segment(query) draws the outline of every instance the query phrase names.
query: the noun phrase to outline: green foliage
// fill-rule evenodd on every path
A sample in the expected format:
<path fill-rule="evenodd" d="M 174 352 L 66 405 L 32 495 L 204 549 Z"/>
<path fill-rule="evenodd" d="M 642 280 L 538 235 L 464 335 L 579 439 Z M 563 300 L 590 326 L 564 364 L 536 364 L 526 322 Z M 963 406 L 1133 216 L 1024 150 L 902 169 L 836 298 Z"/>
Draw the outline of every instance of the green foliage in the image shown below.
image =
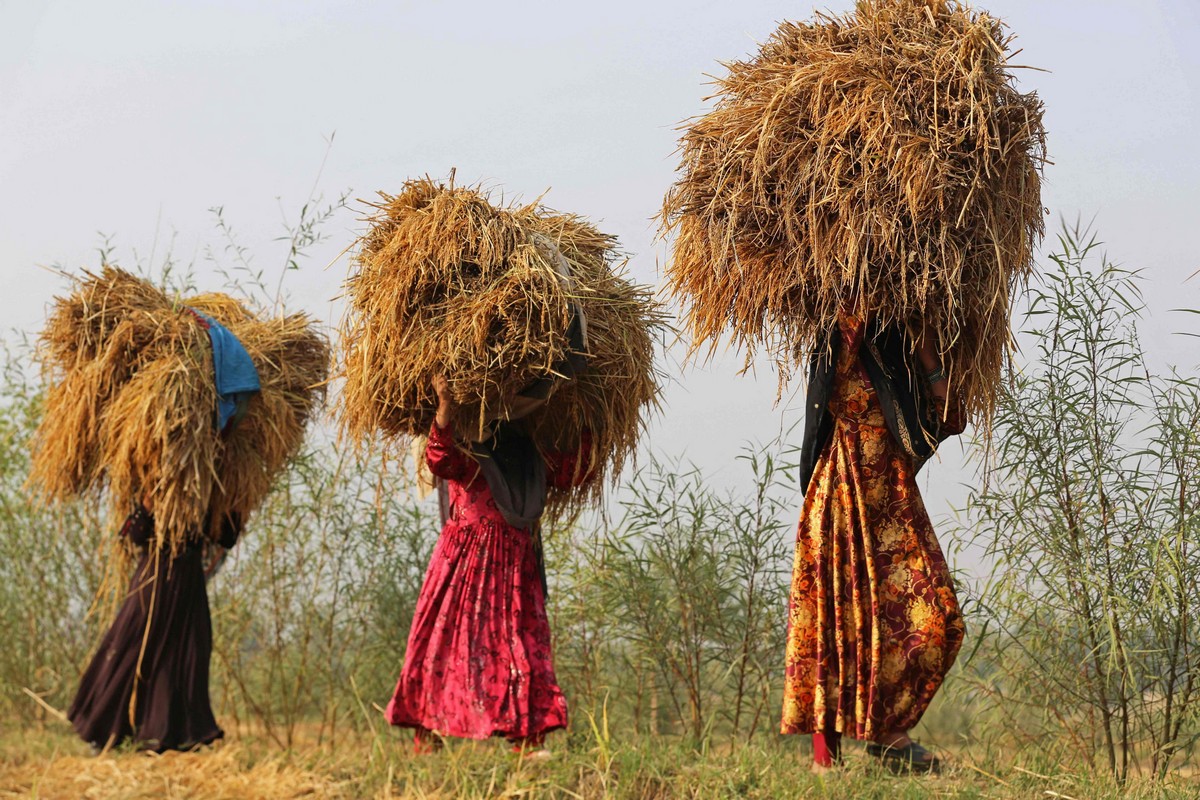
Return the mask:
<path fill-rule="evenodd" d="M 79 674 L 78 665 L 98 638 L 102 614 L 92 607 L 103 579 L 103 563 L 95 558 L 100 549 L 102 518 L 98 504 L 80 504 L 52 511 L 30 505 L 22 487 L 29 465 L 28 439 L 40 415 L 41 397 L 38 384 L 26 370 L 28 348 L 4 349 L 0 373 L 0 500 L 0 626 L 4 640 L 0 650 L 0 714 L 7 718 L 44 718 L 44 708 L 30 701 L 29 692 L 44 698 L 55 707 L 61 707 L 73 691 Z"/>
<path fill-rule="evenodd" d="M 292 746 L 299 728 L 317 720 L 317 738 L 335 737 L 340 723 L 363 727 L 360 703 L 385 701 L 403 662 L 407 631 L 426 564 L 438 531 L 437 520 L 422 506 L 413 503 L 402 475 L 387 471 L 371 456 L 357 457 L 330 444 L 303 454 L 262 509 L 249 521 L 244 539 L 210 588 L 214 622 L 215 694 L 233 717 L 259 726 L 280 746 Z"/>
<path fill-rule="evenodd" d="M 707 745 L 712 737 L 746 739 L 772 728 L 778 699 L 791 548 L 788 536 L 794 488 L 774 454 L 749 451 L 743 459 L 755 482 L 751 497 L 730 496 L 715 491 L 698 470 L 653 460 L 625 486 L 624 514 L 619 523 L 596 532 L 577 532 L 568 556 L 568 583 L 550 597 L 559 623 L 559 661 L 569 652 L 566 675 L 571 677 L 583 706 L 593 709 L 606 697 L 614 712 L 640 733 L 684 733 L 696 744 Z"/>
<path fill-rule="evenodd" d="M 983 542 L 996 569 L 981 596 L 983 620 L 994 627 L 977 660 L 985 667 L 978 684 L 1017 731 L 1053 742 L 1070 758 L 1103 763 L 1119 781 L 1143 769 L 1161 776 L 1195 745 L 1198 734 L 1200 675 L 1200 496 L 1195 479 L 1200 462 L 1200 378 L 1153 371 L 1137 336 L 1137 321 L 1143 310 L 1137 274 L 1120 269 L 1098 253 L 1097 240 L 1077 227 L 1064 229 L 1051 268 L 1033 288 L 1025 327 L 1035 358 L 1025 371 L 1014 376 L 998 407 L 990 484 L 972 494 L 968 507 L 977 540 Z"/>

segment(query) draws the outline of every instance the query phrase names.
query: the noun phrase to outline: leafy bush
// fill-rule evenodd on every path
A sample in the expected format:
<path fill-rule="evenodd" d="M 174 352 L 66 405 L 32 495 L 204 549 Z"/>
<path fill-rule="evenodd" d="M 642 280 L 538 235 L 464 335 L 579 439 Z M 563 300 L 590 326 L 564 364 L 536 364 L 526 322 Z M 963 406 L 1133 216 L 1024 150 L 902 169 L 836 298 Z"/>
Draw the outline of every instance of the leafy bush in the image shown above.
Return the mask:
<path fill-rule="evenodd" d="M 990 483 L 972 494 L 967 507 L 976 539 L 985 544 L 995 568 L 981 598 L 983 619 L 993 627 L 977 659 L 987 667 L 979 684 L 1014 730 L 1057 745 L 1088 762 L 1102 761 L 1119 781 L 1143 767 L 1161 776 L 1197 741 L 1200 706 L 1200 504 L 1200 377 L 1152 370 L 1136 330 L 1143 309 L 1137 274 L 1117 267 L 1099 254 L 1097 240 L 1076 226 L 1064 229 L 1050 268 L 1033 288 L 1024 330 L 1035 357 L 1025 370 L 1014 375 L 998 409 Z"/>

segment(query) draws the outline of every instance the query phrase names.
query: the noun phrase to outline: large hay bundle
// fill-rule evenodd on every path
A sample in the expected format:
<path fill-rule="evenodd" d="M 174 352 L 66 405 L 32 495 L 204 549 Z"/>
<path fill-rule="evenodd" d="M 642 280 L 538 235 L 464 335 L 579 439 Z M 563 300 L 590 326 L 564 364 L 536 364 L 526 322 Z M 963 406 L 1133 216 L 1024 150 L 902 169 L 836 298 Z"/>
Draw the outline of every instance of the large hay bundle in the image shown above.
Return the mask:
<path fill-rule="evenodd" d="M 481 436 L 490 418 L 504 415 L 519 391 L 549 373 L 567 356 L 571 303 L 577 303 L 586 317 L 589 341 L 587 370 L 576 380 L 561 383 L 547 404 L 525 421 L 540 447 L 549 450 L 575 447 L 584 428 L 592 430 L 595 476 L 581 492 L 595 492 L 619 470 L 636 445 L 644 411 L 658 397 L 658 378 L 653 366 L 653 331 L 662 321 L 649 291 L 626 280 L 616 270 L 615 240 L 579 218 L 550 212 L 536 205 L 502 208 L 493 205 L 481 190 L 440 184 L 426 178 L 407 182 L 398 196 L 381 195 L 348 281 L 349 308 L 342 327 L 344 386 L 341 421 L 348 436 L 360 443 L 380 432 L 399 441 L 427 434 L 437 407 L 433 376 L 445 374 L 458 405 L 455 429 L 465 436 Z M 555 264 L 561 255 L 569 269 L 569 281 Z M 568 497 L 552 494 L 551 502 L 561 504 Z"/>
<path fill-rule="evenodd" d="M 847 16 L 818 15 L 813 23 L 783 23 L 754 59 L 728 64 L 728 75 L 717 81 L 719 100 L 712 111 L 689 124 L 683 137 L 681 175 L 663 204 L 664 231 L 676 234 L 668 274 L 671 290 L 685 301 L 687 322 L 696 344 L 714 344 L 726 331 L 751 354 L 758 344 L 773 352 L 785 382 L 795 358 L 812 348 L 846 302 L 861 301 L 883 322 L 899 321 L 915 334 L 923 325 L 933 335 L 951 380 L 971 418 L 988 420 L 1010 339 L 1009 307 L 1013 290 L 1028 274 L 1044 225 L 1039 176 L 1044 157 L 1043 111 L 1036 95 L 1017 92 L 1007 60 L 1011 38 L 999 20 L 946 0 L 861 0 Z"/>
<path fill-rule="evenodd" d="M 588 496 L 595 497 L 606 476 L 617 477 L 627 458 L 635 452 L 646 410 L 656 404 L 660 388 L 654 361 L 654 334 L 665 322 L 650 289 L 632 284 L 612 269 L 614 239 L 577 216 L 525 209 L 522 213 L 541 234 L 549 239 L 570 265 L 575 286 L 568 296 L 581 308 L 587 321 L 588 367 L 573 380 L 561 383 L 546 405 L 527 418 L 530 431 L 545 449 L 566 450 L 576 446 L 584 429 L 592 431 L 594 451 L 603 466 L 598 479 L 571 492 L 554 494 L 552 504 L 562 506 L 568 498 L 581 501 Z"/>
<path fill-rule="evenodd" d="M 148 501 L 156 517 L 159 544 L 175 548 L 204 523 L 210 510 L 249 513 L 263 501 L 275 478 L 302 443 L 305 427 L 317 404 L 328 369 L 328 345 L 304 313 L 259 319 L 233 298 L 212 293 L 186 299 L 170 297 L 149 282 L 114 267 L 105 267 L 100 275 L 86 274 L 69 297 L 58 299 L 42 335 L 43 354 L 50 379 L 43 418 L 35 434 L 29 485 L 46 500 L 64 500 L 92 491 L 107 491 L 114 514 L 124 516 L 137 502 Z M 241 340 L 259 372 L 262 391 L 251 399 L 245 416 L 227 439 L 217 436 L 215 416 L 217 401 L 211 347 L 207 333 L 188 307 L 212 316 Z"/>

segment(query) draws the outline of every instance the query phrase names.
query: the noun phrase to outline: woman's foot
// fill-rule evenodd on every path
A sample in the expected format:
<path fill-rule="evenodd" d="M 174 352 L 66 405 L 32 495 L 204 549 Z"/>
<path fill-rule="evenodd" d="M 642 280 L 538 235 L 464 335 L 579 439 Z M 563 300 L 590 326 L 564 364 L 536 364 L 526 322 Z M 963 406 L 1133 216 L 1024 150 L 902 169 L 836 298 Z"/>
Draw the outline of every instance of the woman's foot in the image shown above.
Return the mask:
<path fill-rule="evenodd" d="M 544 734 L 537 734 L 526 737 L 513 737 L 509 739 L 512 752 L 527 760 L 545 760 L 551 757 L 552 753 L 544 744 L 545 738 Z"/>
<path fill-rule="evenodd" d="M 423 728 L 419 728 L 414 731 L 414 737 L 413 752 L 417 755 L 427 755 L 435 753 L 441 750 L 444 745 L 443 740 L 434 732 Z"/>
<path fill-rule="evenodd" d="M 941 767 L 939 759 L 908 736 L 905 731 L 881 736 L 874 742 L 867 744 L 867 754 L 880 760 L 883 765 L 894 773 L 913 773 L 922 774 L 939 772 Z"/>

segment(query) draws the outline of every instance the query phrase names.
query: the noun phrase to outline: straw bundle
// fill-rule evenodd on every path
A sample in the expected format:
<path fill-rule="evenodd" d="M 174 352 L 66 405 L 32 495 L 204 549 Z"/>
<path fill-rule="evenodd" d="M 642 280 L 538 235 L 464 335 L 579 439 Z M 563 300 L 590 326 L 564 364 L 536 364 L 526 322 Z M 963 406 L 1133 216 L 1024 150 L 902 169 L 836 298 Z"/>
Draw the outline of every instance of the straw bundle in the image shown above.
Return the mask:
<path fill-rule="evenodd" d="M 213 293 L 186 299 L 172 298 L 143 279 L 113 267 L 105 267 L 99 276 L 88 272 L 68 298 L 58 298 L 41 338 L 50 381 L 44 416 L 35 434 L 29 486 L 46 500 L 63 500 L 93 491 L 107 491 L 114 514 L 122 516 L 138 502 L 145 502 L 155 513 L 159 544 L 176 548 L 207 519 L 209 510 L 249 513 L 263 501 L 279 471 L 298 450 L 327 373 L 328 346 L 303 313 L 260 320 L 234 299 Z M 188 307 L 212 316 L 242 341 L 258 371 L 263 391 L 252 398 L 245 417 L 227 438 L 217 436 L 215 417 L 217 401 L 209 336 Z"/>
<path fill-rule="evenodd" d="M 652 333 L 662 320 L 649 292 L 617 274 L 615 240 L 575 216 L 555 214 L 536 205 L 499 208 L 478 189 L 444 185 L 426 178 L 408 181 L 398 196 L 381 194 L 347 283 L 350 306 L 342 327 L 344 387 L 342 429 L 359 444 L 379 432 L 398 440 L 427 434 L 438 406 L 432 378 L 444 374 L 458 404 L 455 431 L 466 437 L 481 437 L 490 419 L 505 416 L 518 392 L 551 371 L 567 354 L 571 302 L 583 308 L 589 332 L 588 368 L 577 381 L 562 382 L 547 405 L 527 421 L 533 436 L 544 450 L 576 447 L 583 427 L 592 430 L 595 475 L 588 488 L 595 492 L 634 450 L 643 410 L 657 397 L 658 385 L 652 362 Z M 556 266 L 560 254 L 569 268 L 570 280 L 565 280 Z"/>
<path fill-rule="evenodd" d="M 579 305 L 587 321 L 588 368 L 573 380 L 561 383 L 545 405 L 528 418 L 528 427 L 545 449 L 569 450 L 576 446 L 584 430 L 591 430 L 594 453 L 598 455 L 605 476 L 618 476 L 627 458 L 636 451 L 644 410 L 656 405 L 660 387 L 654 363 L 653 334 L 666 324 L 649 288 L 630 283 L 611 269 L 615 241 L 579 217 L 542 211 L 530 224 L 551 241 L 568 263 L 576 286 L 570 298 Z M 603 477 L 566 494 L 554 493 L 551 504 L 562 505 L 567 498 L 580 501 L 603 485 Z"/>
<path fill-rule="evenodd" d="M 915 337 L 923 328 L 935 342 L 952 383 L 972 419 L 988 420 L 1010 342 L 1009 309 L 1012 293 L 1031 272 L 1034 249 L 1044 230 L 1039 184 L 1045 144 L 1040 100 L 1014 89 L 1009 56 L 1011 37 L 998 19 L 946 0 L 860 0 L 853 13 L 843 16 L 818 15 L 812 23 L 783 23 L 753 59 L 728 64 L 728 75 L 719 79 L 716 107 L 687 126 L 681 142 L 681 175 L 663 203 L 663 228 L 676 236 L 668 274 L 671 290 L 686 302 L 686 320 L 696 344 L 714 344 L 726 332 L 751 355 L 757 345 L 772 351 L 785 382 L 796 359 L 812 348 L 847 303 L 862 303 L 881 323 L 901 322 Z"/>

